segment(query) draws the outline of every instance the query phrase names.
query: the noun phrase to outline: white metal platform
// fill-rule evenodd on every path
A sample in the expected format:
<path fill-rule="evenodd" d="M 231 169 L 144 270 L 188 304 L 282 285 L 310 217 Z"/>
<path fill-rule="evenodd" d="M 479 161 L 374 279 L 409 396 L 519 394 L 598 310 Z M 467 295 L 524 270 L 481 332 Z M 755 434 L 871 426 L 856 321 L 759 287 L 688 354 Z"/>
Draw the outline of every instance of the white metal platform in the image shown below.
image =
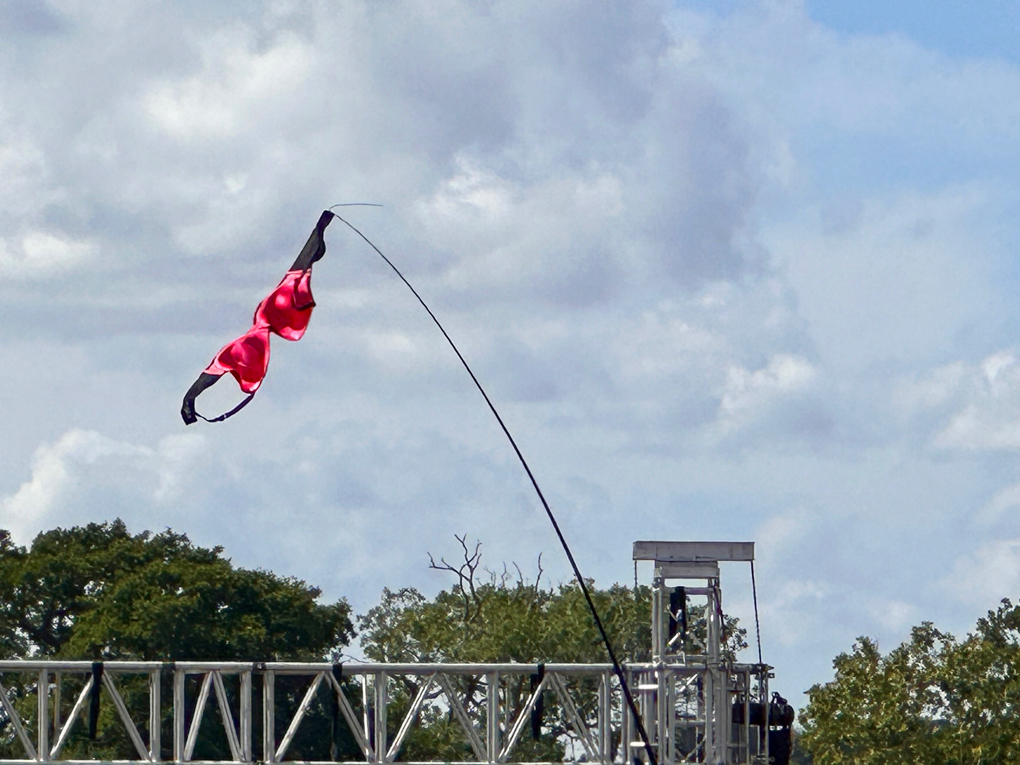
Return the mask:
<path fill-rule="evenodd" d="M 288 752 L 319 693 L 333 700 L 362 757 L 348 762 L 383 763 L 402 761 L 402 749 L 426 707 L 438 709 L 458 723 L 466 742 L 466 763 L 521 763 L 515 756 L 542 693 L 553 696 L 566 732 L 561 737 L 568 761 L 610 764 L 646 759 L 611 664 L 446 664 L 183 662 L 108 661 L 99 670 L 91 661 L 0 661 L 0 707 L 6 722 L 0 729 L 10 749 L 20 748 L 22 757 L 0 759 L 0 765 L 54 762 L 82 765 L 103 762 L 60 758 L 72 731 L 86 729 L 94 683 L 100 682 L 102 703 L 112 705 L 137 758 L 118 762 L 207 762 L 195 757 L 201 725 L 217 725 L 223 731 L 231 757 L 221 763 L 286 763 Z M 634 559 L 654 561 L 652 637 L 652 663 L 623 665 L 658 761 L 664 765 L 688 762 L 747 764 L 768 762 L 768 736 L 752 722 L 751 704 L 766 705 L 771 666 L 727 661 L 722 650 L 722 617 L 719 560 L 753 560 L 753 543 L 697 543 L 635 542 Z M 698 585 L 683 588 L 684 598 L 704 598 L 707 627 L 706 653 L 689 656 L 671 646 L 668 629 L 678 616 L 670 613 L 669 582 L 696 580 Z M 282 730 L 277 728 L 276 680 L 296 677 L 304 690 L 302 700 Z M 133 719 L 120 691 L 126 683 L 148 685 L 148 719 Z M 482 693 L 483 703 L 464 705 L 461 689 L 466 682 Z M 165 747 L 160 732 L 166 714 L 172 718 L 172 739 Z M 532 689 L 523 698 L 507 691 L 534 677 Z M 172 709 L 164 709 L 162 684 L 172 683 Z M 20 702 L 11 699 L 9 685 L 23 689 Z M 744 705 L 740 725 L 733 724 L 734 709 Z M 255 728 L 261 729 L 260 741 L 252 741 Z M 25 693 L 36 697 L 27 705 Z"/>

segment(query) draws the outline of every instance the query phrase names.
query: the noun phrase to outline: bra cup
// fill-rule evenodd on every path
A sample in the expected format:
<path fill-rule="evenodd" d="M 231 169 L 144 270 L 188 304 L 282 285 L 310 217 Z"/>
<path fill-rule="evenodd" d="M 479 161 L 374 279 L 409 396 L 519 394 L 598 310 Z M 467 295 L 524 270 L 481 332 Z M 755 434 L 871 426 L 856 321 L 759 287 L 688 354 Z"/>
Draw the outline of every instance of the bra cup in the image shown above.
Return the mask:
<path fill-rule="evenodd" d="M 270 355 L 269 327 L 253 327 L 249 332 L 224 347 L 205 371 L 212 374 L 222 374 L 229 372 L 234 376 L 244 393 L 254 393 L 259 387 L 268 367 Z"/>
<path fill-rule="evenodd" d="M 310 269 L 303 272 L 298 272 L 299 276 L 295 281 L 293 300 L 293 304 L 296 309 L 302 311 L 316 306 L 311 292 L 310 281 L 312 273 Z"/>
<path fill-rule="evenodd" d="M 256 312 L 255 322 L 256 326 L 263 326 L 285 339 L 295 341 L 302 337 L 308 325 L 314 305 L 310 288 L 310 271 L 293 271 L 288 273 L 280 284 L 259 306 Z"/>
<path fill-rule="evenodd" d="M 256 310 L 252 328 L 244 335 L 224 347 L 206 369 L 205 373 L 219 375 L 231 373 L 244 393 L 253 393 L 258 389 L 267 370 L 270 356 L 270 331 L 292 342 L 299 340 L 306 331 L 314 305 L 310 289 L 310 271 L 289 271 L 275 290 L 260 303 Z"/>

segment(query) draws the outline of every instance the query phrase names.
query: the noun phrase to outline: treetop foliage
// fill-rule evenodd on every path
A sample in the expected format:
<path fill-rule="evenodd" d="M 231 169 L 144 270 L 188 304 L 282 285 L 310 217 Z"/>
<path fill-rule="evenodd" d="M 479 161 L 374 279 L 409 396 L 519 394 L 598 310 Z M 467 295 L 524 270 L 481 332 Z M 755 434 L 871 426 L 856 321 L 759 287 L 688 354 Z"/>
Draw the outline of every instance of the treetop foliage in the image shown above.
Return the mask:
<path fill-rule="evenodd" d="M 295 578 L 235 567 L 219 547 L 202 548 L 174 531 L 131 534 L 121 520 L 39 533 L 30 549 L 13 544 L 8 533 L 0 530 L 0 658 L 266 661 L 277 660 L 318 661 L 338 655 L 354 636 L 349 604 L 344 600 L 320 604 L 320 590 Z M 62 757 L 77 759 L 121 760 L 135 757 L 134 749 L 110 702 L 102 703 L 96 739 L 90 739 L 79 721 L 62 749 Z M 292 754 L 305 759 L 322 759 L 330 741 L 330 718 L 320 703 L 293 745 Z M 4 682 L 11 703 L 30 729 L 35 723 L 38 690 L 31 674 L 5 673 Z M 117 684 L 133 719 L 144 719 L 148 712 L 148 686 L 146 677 L 121 676 Z M 213 726 L 203 726 L 196 745 L 197 758 L 221 760 L 231 757 L 224 734 Z M 297 707 L 304 689 L 285 679 L 277 687 L 277 716 L 287 720 Z M 8 720 L 0 714 L 0 752 L 5 757 L 25 756 Z M 171 741 L 172 683 L 162 684 L 164 756 Z M 72 698 L 84 688 L 85 676 L 65 672 L 62 693 Z M 194 705 L 199 678 L 187 678 L 189 704 Z M 226 693 L 237 699 L 236 678 L 227 678 Z"/>
<path fill-rule="evenodd" d="M 359 619 L 360 641 L 366 656 L 375 661 L 404 662 L 564 662 L 597 663 L 609 661 L 578 582 L 542 587 L 541 557 L 535 582 L 529 581 L 515 564 L 513 575 L 505 566 L 499 574 L 481 567 L 481 543 L 471 548 L 464 537 L 457 537 L 464 559 L 456 565 L 430 557 L 431 568 L 452 574 L 455 583 L 429 600 L 416 589 L 384 590 L 379 604 Z M 620 661 L 650 661 L 651 590 L 648 586 L 628 587 L 617 583 L 600 590 L 589 581 L 589 590 Z M 686 647 L 689 652 L 704 650 L 704 606 L 691 608 L 691 628 Z M 746 646 L 746 632 L 734 618 L 727 617 L 725 632 L 727 651 L 731 656 Z"/>
<path fill-rule="evenodd" d="M 220 547 L 204 548 L 194 545 L 186 535 L 172 532 L 130 534 L 121 520 L 39 533 L 29 550 L 13 544 L 8 533 L 0 530 L 0 655 L 75 659 L 226 660 L 320 659 L 350 642 L 354 632 L 347 601 L 319 604 L 320 590 L 294 578 L 280 577 L 268 571 L 235 568 Z"/>
<path fill-rule="evenodd" d="M 0 532 L 0 653 L 1 657 L 112 660 L 336 660 L 355 634 L 347 601 L 319 604 L 320 590 L 296 579 L 234 567 L 220 547 L 202 548 L 174 531 L 131 534 L 120 520 L 42 532 L 28 549 L 15 545 L 6 532 Z M 384 590 L 380 603 L 358 618 L 363 653 L 371 660 L 395 662 L 561 662 L 606 663 L 608 658 L 578 583 L 544 585 L 540 559 L 533 583 L 517 568 L 496 573 L 481 567 L 481 544 L 470 547 L 461 536 L 462 563 L 430 560 L 433 568 L 451 574 L 454 583 L 430 599 L 415 589 Z M 650 659 L 650 588 L 615 584 L 602 590 L 588 584 L 618 656 L 626 662 Z M 546 692 L 539 737 L 519 741 L 515 756 L 534 761 L 562 761 L 575 737 L 560 692 L 568 694 L 589 724 L 596 720 L 594 679 L 569 679 L 560 690 Z M 429 691 L 398 758 L 412 760 L 463 760 L 474 756 L 452 709 L 436 687 Z M 300 761 L 361 757 L 351 733 L 339 722 L 328 688 L 322 688 L 311 704 L 287 755 Z M 94 741 L 78 723 L 61 756 L 115 760 L 134 757 L 132 746 L 110 703 L 103 703 Z M 448 679 L 463 708 L 479 720 L 487 715 L 487 682 L 467 676 Z M 12 704 L 29 727 L 37 710 L 35 677 L 10 673 L 5 682 Z M 286 725 L 304 696 L 307 680 L 280 676 L 275 685 L 277 725 Z M 533 680 L 527 673 L 501 675 L 497 691 L 513 719 L 525 705 Z M 391 737 L 419 688 L 411 677 L 394 677 L 389 681 Z M 146 677 L 118 679 L 126 705 L 135 719 L 144 719 L 149 703 Z M 195 749 L 197 760 L 229 759 L 226 737 L 213 726 L 202 726 Z M 705 635 L 704 607 L 691 606 L 685 648 L 690 653 L 703 652 Z M 162 684 L 163 749 L 171 742 L 171 683 Z M 729 655 L 746 646 L 744 629 L 726 618 L 726 644 Z M 21 750 L 11 727 L 0 718 L 0 751 L 8 758 Z M 357 715 L 365 713 L 360 684 L 345 680 L 343 692 Z M 65 673 L 63 696 L 73 698 L 85 686 L 86 674 Z M 186 704 L 194 705 L 200 677 L 187 678 Z M 240 692 L 237 679 L 227 678 L 226 693 L 235 704 Z M 256 672 L 253 707 L 260 708 L 258 689 L 265 678 Z M 253 714 L 256 740 L 261 726 L 260 714 Z"/>
<path fill-rule="evenodd" d="M 482 567 L 481 544 L 468 545 L 466 536 L 457 538 L 463 558 L 455 564 L 430 557 L 431 568 L 451 574 L 454 583 L 430 599 L 416 589 L 384 590 L 379 604 L 359 618 L 360 644 L 367 658 L 382 662 L 516 662 L 530 664 L 549 662 L 608 663 L 608 656 L 577 581 L 556 585 L 542 585 L 541 557 L 534 582 L 529 580 L 517 566 L 497 572 Z M 589 589 L 619 659 L 626 662 L 649 661 L 651 646 L 651 588 L 614 584 L 603 590 L 588 581 Z M 472 755 L 452 711 L 427 702 L 401 756 L 406 759 L 462 760 Z M 546 693 L 541 739 L 521 739 L 513 756 L 528 761 L 562 761 L 574 736 L 565 709 L 555 693 Z M 520 713 L 530 693 L 529 675 L 503 677 L 499 691 L 513 719 Z M 454 680 L 463 708 L 480 719 L 486 714 L 486 688 L 475 680 L 460 678 Z M 567 681 L 568 693 L 589 724 L 594 724 L 597 711 L 590 701 L 598 695 L 591 679 Z M 705 630 L 704 606 L 690 608 L 690 626 L 685 647 L 691 654 L 704 651 Z M 727 653 L 732 654 L 746 645 L 744 632 L 733 618 L 726 618 Z M 393 692 L 397 707 L 408 704 L 418 690 L 416 683 L 407 681 Z"/>
<path fill-rule="evenodd" d="M 861 636 L 850 651 L 834 659 L 835 677 L 831 682 L 814 686 L 808 691 L 810 702 L 800 715 L 804 730 L 799 742 L 820 764 L 845 765 L 936 763 L 947 765 L 987 765 L 1020 762 L 1020 608 L 1004 598 L 999 607 L 979 620 L 975 630 L 961 641 L 925 622 L 913 629 L 909 639 L 883 657 L 876 642 Z"/>

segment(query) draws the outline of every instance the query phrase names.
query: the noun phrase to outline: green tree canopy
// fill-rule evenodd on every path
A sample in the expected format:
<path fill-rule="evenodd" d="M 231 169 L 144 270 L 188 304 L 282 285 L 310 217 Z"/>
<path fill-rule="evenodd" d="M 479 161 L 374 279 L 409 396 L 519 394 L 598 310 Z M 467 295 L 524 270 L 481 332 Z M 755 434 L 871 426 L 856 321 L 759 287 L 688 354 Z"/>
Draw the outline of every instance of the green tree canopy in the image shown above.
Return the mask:
<path fill-rule="evenodd" d="M 29 549 L 13 545 L 7 532 L 0 530 L 0 646 L 7 657 L 37 656 L 69 659 L 228 660 L 319 659 L 347 644 L 353 636 L 349 605 L 342 599 L 328 605 L 317 602 L 321 591 L 295 578 L 281 577 L 268 571 L 235 568 L 219 546 L 209 549 L 196 546 L 184 535 L 172 532 L 130 534 L 121 520 L 40 533 Z"/>
<path fill-rule="evenodd" d="M 220 547 L 202 548 L 175 531 L 131 534 L 120 520 L 41 533 L 29 548 L 14 545 L 8 533 L 0 530 L 0 657 L 109 660 L 321 660 L 338 654 L 354 635 L 348 602 L 319 603 L 320 591 L 298 579 L 233 566 Z M 61 755 L 66 758 L 129 759 L 137 756 L 110 702 L 102 706 L 96 740 L 89 740 L 82 723 L 77 725 Z M 303 726 L 290 752 L 305 760 L 312 751 L 321 759 L 331 737 L 330 715 L 320 702 Z M 37 695 L 32 675 L 5 673 L 3 681 L 18 713 L 30 728 L 34 725 Z M 149 709 L 146 677 L 120 677 L 120 691 L 134 719 L 144 720 Z M 201 730 L 195 754 L 204 759 L 230 758 L 224 732 L 206 724 Z M 304 689 L 284 679 L 277 689 L 277 719 L 290 719 Z M 0 714 L 0 751 L 7 757 L 24 756 L 5 715 Z M 162 683 L 164 755 L 170 742 L 171 683 Z M 84 685 L 84 677 L 71 673 L 64 676 L 64 694 L 74 697 Z M 197 677 L 188 679 L 189 704 L 195 703 Z M 227 694 L 234 698 L 237 690 L 228 677 Z"/>
<path fill-rule="evenodd" d="M 354 634 L 347 602 L 318 603 L 319 591 L 298 580 L 234 567 L 219 548 L 204 549 L 175 532 L 130 534 L 121 521 L 43 532 L 28 549 L 13 544 L 6 532 L 0 532 L 0 649 L 5 657 L 176 660 L 320 660 L 328 655 L 335 659 Z M 519 571 L 494 573 L 481 568 L 480 544 L 471 549 L 462 537 L 463 562 L 455 566 L 441 559 L 431 565 L 454 576 L 453 584 L 429 599 L 415 589 L 385 590 L 380 603 L 359 619 L 364 654 L 371 660 L 398 662 L 607 662 L 607 655 L 578 584 L 542 585 L 541 559 L 534 583 Z M 603 590 L 588 584 L 619 657 L 625 662 L 650 659 L 650 588 L 613 585 Z M 449 707 L 435 692 L 418 714 L 418 724 L 398 757 L 406 760 L 471 758 L 469 746 Z M 287 756 L 305 761 L 341 755 L 360 756 L 351 738 L 338 723 L 327 690 L 316 697 Z M 97 740 L 88 740 L 80 725 L 61 756 L 113 760 L 134 755 L 110 704 L 103 705 Z M 547 695 L 541 737 L 521 742 L 515 756 L 533 760 L 562 760 L 572 736 L 561 700 L 552 692 Z M 305 679 L 280 677 L 276 681 L 277 720 L 285 725 L 305 692 Z M 484 680 L 463 677 L 450 680 L 463 705 L 479 720 L 486 714 Z M 516 716 L 530 692 L 528 674 L 507 674 L 499 687 L 505 709 Z M 145 718 L 148 698 L 144 678 L 120 678 L 120 690 L 135 719 Z M 221 760 L 229 756 L 222 730 L 203 725 L 195 757 Z M 395 729 L 418 689 L 410 678 L 394 679 L 390 724 Z M 31 675 L 19 684 L 4 680 L 21 715 L 30 726 L 36 705 Z M 594 722 L 594 681 L 580 678 L 566 688 L 588 722 Z M 701 653 L 705 634 L 704 607 L 691 607 L 686 651 Z M 727 653 L 732 654 L 747 644 L 735 619 L 726 618 Z M 163 742 L 169 744 L 170 683 L 163 683 Z M 0 719 L 0 749 L 14 753 L 19 745 Z M 65 675 L 64 695 L 74 695 L 84 686 L 85 678 Z M 349 703 L 361 714 L 361 689 L 354 682 L 347 687 Z M 193 704 L 198 678 L 192 678 L 188 693 Z M 228 685 L 227 693 L 236 699 L 237 688 Z"/>
<path fill-rule="evenodd" d="M 493 573 L 481 567 L 481 545 L 468 546 L 465 537 L 458 537 L 464 558 L 456 565 L 431 559 L 432 568 L 450 573 L 455 582 L 430 599 L 415 589 L 384 590 L 380 604 L 359 618 L 361 646 L 368 659 L 386 662 L 516 662 L 534 664 L 542 662 L 608 663 L 608 656 L 577 581 L 555 586 L 542 586 L 541 559 L 535 581 L 529 581 L 518 568 Z M 634 588 L 616 584 L 601 590 L 588 581 L 591 594 L 620 661 L 639 662 L 650 660 L 651 590 L 645 586 Z M 465 759 L 469 750 L 450 709 L 426 706 L 400 757 L 406 760 Z M 526 760 L 562 760 L 572 735 L 563 707 L 551 693 L 545 705 L 544 733 L 540 740 L 521 740 L 514 756 Z M 516 717 L 531 692 L 528 675 L 508 676 L 500 689 L 506 707 Z M 458 688 L 464 708 L 480 719 L 485 715 L 486 689 L 475 681 L 462 681 Z M 589 679 L 570 686 L 574 701 L 590 724 L 594 724 L 596 690 Z M 690 628 L 685 648 L 690 652 L 702 652 L 705 635 L 704 606 L 690 608 Z M 745 633 L 734 618 L 726 618 L 726 651 L 731 655 L 745 646 Z M 398 702 L 406 705 L 419 689 L 409 681 L 400 692 Z"/>
<path fill-rule="evenodd" d="M 798 740 L 819 765 L 850 765 L 936 763 L 943 765 L 988 765 L 1020 762 L 1020 607 L 1004 599 L 999 607 L 977 622 L 976 630 L 960 641 L 926 622 L 912 630 L 911 637 L 884 657 L 873 639 L 859 638 L 850 652 L 841 654 L 834 660 L 835 676 L 832 681 L 809 689 L 809 704 L 799 715 L 805 730 Z"/>
<path fill-rule="evenodd" d="M 359 618 L 362 649 L 371 660 L 398 662 L 608 662 L 607 653 L 577 581 L 544 588 L 540 559 L 536 581 L 530 582 L 517 567 L 512 575 L 505 566 L 500 574 L 481 568 L 481 543 L 469 548 L 465 537 L 458 537 L 464 560 L 455 566 L 442 559 L 437 563 L 430 555 L 431 568 L 448 572 L 455 578 L 454 584 L 429 600 L 413 587 L 394 591 L 384 589 L 380 604 Z M 589 580 L 591 595 L 620 661 L 650 661 L 651 590 L 647 586 L 630 587 L 618 584 L 600 590 Z M 705 631 L 704 605 L 690 608 L 690 628 L 685 649 L 693 653 L 704 651 Z M 724 629 L 725 649 L 729 656 L 746 647 L 746 632 L 734 617 L 726 617 Z"/>

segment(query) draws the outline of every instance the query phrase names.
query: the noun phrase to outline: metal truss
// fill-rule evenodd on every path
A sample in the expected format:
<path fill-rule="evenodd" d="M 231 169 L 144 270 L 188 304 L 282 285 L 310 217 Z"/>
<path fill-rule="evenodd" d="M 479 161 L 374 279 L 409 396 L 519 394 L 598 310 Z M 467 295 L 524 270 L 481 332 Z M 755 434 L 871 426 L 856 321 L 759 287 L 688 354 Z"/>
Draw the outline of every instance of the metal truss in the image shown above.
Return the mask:
<path fill-rule="evenodd" d="M 287 763 L 287 752 L 320 691 L 331 694 L 366 763 L 396 762 L 425 705 L 437 706 L 459 723 L 476 763 L 515 763 L 514 752 L 530 725 L 532 713 L 543 694 L 551 694 L 559 705 L 572 760 L 599 763 L 628 762 L 641 751 L 635 746 L 632 720 L 625 711 L 611 664 L 368 664 L 197 662 L 158 663 L 109 661 L 99 674 L 103 698 L 110 700 L 138 758 L 132 762 L 205 763 L 194 756 L 202 722 L 209 723 L 212 696 L 230 753 L 229 763 Z M 61 759 L 61 752 L 75 726 L 85 726 L 96 673 L 90 661 L 0 661 L 0 703 L 25 757 L 0 760 L 11 765 L 57 761 L 78 765 L 99 761 Z M 704 667 L 674 664 L 636 664 L 625 666 L 662 763 L 703 762 L 713 726 L 706 715 Z M 276 681 L 280 676 L 301 678 L 306 685 L 302 700 L 282 732 L 277 727 Z M 148 720 L 133 719 L 118 687 L 132 677 L 148 678 Z M 19 714 L 3 682 L 12 674 L 30 675 L 28 686 L 35 695 L 34 714 Z M 168 673 L 173 683 L 172 748 L 164 749 L 161 740 L 161 684 Z M 253 744 L 253 677 L 261 678 L 261 743 Z M 727 675 L 746 687 L 758 667 L 738 664 L 727 667 Z M 417 691 L 402 696 L 400 724 L 390 736 L 396 684 Z M 465 705 L 460 688 L 468 682 L 485 693 L 483 704 Z M 509 684 L 533 677 L 538 680 L 523 696 L 511 698 Z M 70 700 L 62 691 L 73 677 L 81 686 L 66 716 L 61 715 Z M 750 742 L 751 730 L 730 747 Z M 192 696 L 186 698 L 187 678 L 195 678 L 192 684 Z M 223 679 L 229 678 L 231 694 Z"/>
<path fill-rule="evenodd" d="M 330 749 L 331 760 L 288 759 L 288 751 L 302 752 L 303 744 L 294 746 L 303 722 L 309 727 L 310 712 L 326 698 L 332 708 L 334 726 L 345 726 L 362 757 L 354 762 L 379 764 L 402 761 L 416 731 L 441 719 L 464 735 L 464 761 L 492 765 L 517 763 L 536 747 L 523 745 L 527 734 L 540 731 L 543 700 L 555 705 L 544 737 L 555 736 L 567 761 L 622 765 L 647 758 L 610 664 L 299 663 L 86 661 L 0 660 L 0 765 L 58 762 L 76 765 L 172 762 L 211 765 L 299 762 L 316 765 L 339 761 L 337 749 Z M 753 561 L 753 543 L 687 542 L 636 542 L 634 560 L 654 561 L 651 662 L 623 666 L 645 729 L 662 765 L 697 762 L 715 765 L 755 765 L 769 762 L 769 665 L 737 663 L 724 658 L 719 561 Z M 104 735 L 116 728 L 125 747 L 129 741 L 137 759 L 118 761 L 62 759 L 62 750 L 73 739 L 72 751 L 82 751 L 82 729 L 97 722 L 101 698 L 117 712 L 102 719 Z M 684 654 L 685 604 L 678 611 L 671 603 L 687 603 L 689 598 L 704 598 L 704 655 Z M 163 680 L 172 681 L 172 708 L 163 710 Z M 219 746 L 230 759 L 202 760 Z M 310 743 L 321 752 L 336 741 L 331 730 L 329 740 Z M 172 746 L 163 746 L 160 729 L 172 730 Z M 674 587 L 669 582 L 700 579 L 696 586 Z M 147 686 L 147 720 L 136 719 L 145 710 L 143 685 Z M 198 736 L 204 721 L 208 728 L 204 745 Z M 262 695 L 259 703 L 252 704 L 256 686 Z M 210 733 L 227 745 L 209 743 Z M 3 756 L 18 749 L 23 756 Z"/>

